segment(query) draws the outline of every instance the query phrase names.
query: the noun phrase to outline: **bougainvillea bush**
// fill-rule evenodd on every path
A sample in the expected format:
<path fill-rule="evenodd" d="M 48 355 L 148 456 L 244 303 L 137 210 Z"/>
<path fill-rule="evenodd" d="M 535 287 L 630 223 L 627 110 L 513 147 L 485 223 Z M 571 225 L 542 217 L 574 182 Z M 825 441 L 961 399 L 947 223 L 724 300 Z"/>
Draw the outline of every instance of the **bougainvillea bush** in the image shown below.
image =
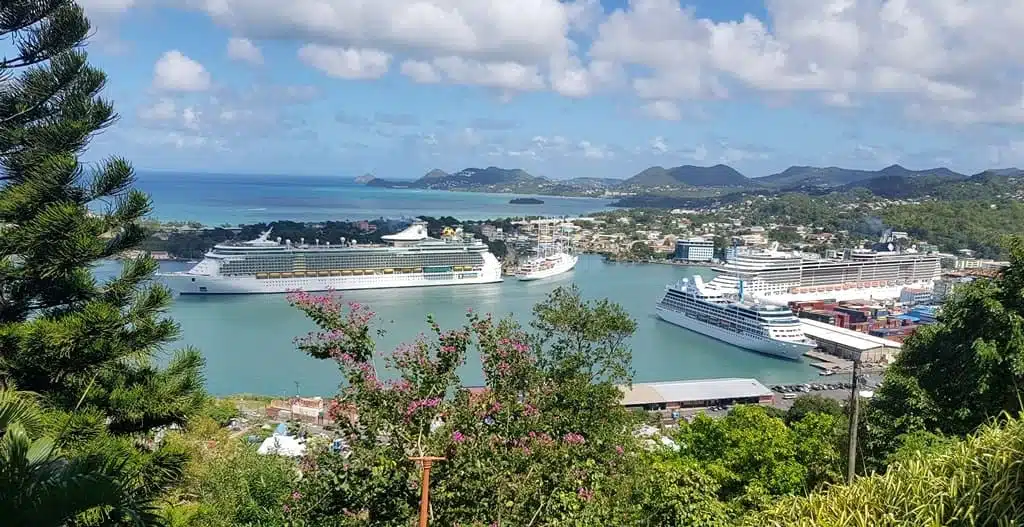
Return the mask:
<path fill-rule="evenodd" d="M 637 482 L 687 481 L 701 474 L 684 466 L 653 463 L 634 441 L 632 432 L 638 417 L 621 407 L 618 385 L 631 383 L 630 353 L 627 344 L 636 324 L 616 303 L 583 301 L 578 290 L 559 288 L 534 309 L 534 321 L 528 329 L 513 321 L 467 312 L 464 327 L 444 330 L 428 316 L 426 334 L 385 354 L 376 350 L 372 326 L 374 314 L 361 304 L 341 302 L 339 295 L 292 294 L 289 301 L 315 321 L 319 330 L 296 341 L 300 349 L 314 357 L 336 361 L 344 377 L 343 387 L 330 406 L 348 450 L 344 455 L 326 450 L 312 453 L 302 462 L 303 478 L 286 508 L 293 524 L 404 526 L 416 521 L 420 494 L 420 469 L 410 456 L 442 456 L 446 459 L 434 465 L 431 484 L 431 525 L 553 525 L 667 524 L 714 525 L 719 517 L 711 482 L 704 481 L 666 501 Z M 457 372 L 473 349 L 480 354 L 485 386 L 464 388 Z M 709 500 L 705 507 L 686 507 Z"/>

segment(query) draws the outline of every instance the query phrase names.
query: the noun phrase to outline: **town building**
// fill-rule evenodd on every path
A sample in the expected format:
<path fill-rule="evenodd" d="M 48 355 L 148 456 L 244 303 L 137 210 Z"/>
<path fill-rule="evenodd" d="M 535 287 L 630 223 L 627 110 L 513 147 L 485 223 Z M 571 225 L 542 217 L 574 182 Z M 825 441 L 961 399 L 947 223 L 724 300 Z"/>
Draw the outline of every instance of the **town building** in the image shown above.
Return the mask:
<path fill-rule="evenodd" d="M 729 406 L 737 404 L 771 404 L 775 398 L 773 392 L 755 379 L 732 378 L 643 383 L 636 383 L 631 386 L 619 386 L 624 395 L 621 404 L 628 408 L 653 411 L 694 408 L 706 408 L 716 406 Z"/>
<path fill-rule="evenodd" d="M 681 261 L 694 262 L 708 262 L 713 260 L 714 256 L 714 242 L 703 238 L 692 238 L 684 240 L 676 240 L 674 259 Z"/>
<path fill-rule="evenodd" d="M 900 293 L 900 302 L 906 304 L 913 305 L 928 304 L 933 301 L 933 293 L 931 290 L 923 288 L 903 288 Z"/>
<path fill-rule="evenodd" d="M 972 269 L 995 270 L 1000 270 L 1010 265 L 1010 262 L 1006 261 L 998 261 L 986 259 L 965 258 L 961 258 L 956 261 L 955 266 L 956 269 Z"/>

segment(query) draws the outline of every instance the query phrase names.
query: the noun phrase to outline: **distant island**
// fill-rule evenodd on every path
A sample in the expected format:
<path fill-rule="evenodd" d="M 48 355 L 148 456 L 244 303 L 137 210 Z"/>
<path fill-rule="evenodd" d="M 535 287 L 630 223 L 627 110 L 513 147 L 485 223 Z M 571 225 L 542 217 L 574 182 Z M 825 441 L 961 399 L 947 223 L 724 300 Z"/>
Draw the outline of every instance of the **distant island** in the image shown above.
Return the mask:
<path fill-rule="evenodd" d="M 559 180 L 533 175 L 522 169 L 493 167 L 464 169 L 452 174 L 436 168 L 416 180 L 387 180 L 368 174 L 356 179 L 358 183 L 380 188 L 404 188 L 455 191 L 603 198 L 616 200 L 610 206 L 671 208 L 735 201 L 760 196 L 794 193 L 817 195 L 847 192 L 864 192 L 887 199 L 912 199 L 970 195 L 977 199 L 1013 195 L 1024 185 L 1024 170 L 1013 168 L 988 170 L 970 176 L 942 167 L 914 171 L 896 164 L 876 171 L 833 167 L 793 166 L 781 172 L 763 177 L 752 178 L 723 163 L 711 166 L 685 165 L 667 168 L 659 166 L 650 167 L 626 179 L 583 177 Z M 513 204 L 538 204 L 513 200 Z"/>
<path fill-rule="evenodd" d="M 539 199 L 533 198 L 514 198 L 509 201 L 510 204 L 516 204 L 535 205 L 544 204 L 544 201 Z"/>

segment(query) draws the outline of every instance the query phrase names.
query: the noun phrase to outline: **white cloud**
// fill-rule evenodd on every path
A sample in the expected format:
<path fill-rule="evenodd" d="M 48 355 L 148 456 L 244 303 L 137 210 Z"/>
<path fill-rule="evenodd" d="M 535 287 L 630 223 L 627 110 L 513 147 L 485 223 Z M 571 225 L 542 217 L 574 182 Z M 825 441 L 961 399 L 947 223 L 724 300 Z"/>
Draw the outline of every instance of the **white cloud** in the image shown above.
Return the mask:
<path fill-rule="evenodd" d="M 131 8 L 136 4 L 135 0 L 78 0 L 77 3 L 86 11 L 89 16 L 111 13 L 121 13 Z"/>
<path fill-rule="evenodd" d="M 655 100 L 644 105 L 642 109 L 643 113 L 654 118 L 671 121 L 677 121 L 681 119 L 681 110 L 676 102 L 669 100 Z"/>
<path fill-rule="evenodd" d="M 313 44 L 308 44 L 299 49 L 298 54 L 299 58 L 308 65 L 318 69 L 333 77 L 344 79 L 373 79 L 378 78 L 386 74 L 390 67 L 391 55 L 387 53 L 374 49 L 343 48 Z"/>
<path fill-rule="evenodd" d="M 419 83 L 436 83 L 441 81 L 441 77 L 440 73 L 436 71 L 432 64 L 423 61 L 407 60 L 401 64 L 400 69 L 401 73 L 406 76 Z"/>
<path fill-rule="evenodd" d="M 263 57 L 261 51 L 250 40 L 242 38 L 230 38 L 227 45 L 227 54 L 229 58 L 249 63 L 255 65 L 263 64 Z"/>
<path fill-rule="evenodd" d="M 583 140 L 578 143 L 578 148 L 582 156 L 589 159 L 606 159 L 614 156 L 609 150 L 608 151 L 605 147 L 593 144 L 589 141 Z"/>
<path fill-rule="evenodd" d="M 205 91 L 210 88 L 211 82 L 210 75 L 200 63 L 186 56 L 176 49 L 166 52 L 159 58 L 154 67 L 153 86 L 160 90 L 170 91 L 191 92 Z"/>
<path fill-rule="evenodd" d="M 139 115 L 143 120 L 162 121 L 166 121 L 174 119 L 177 115 L 176 103 L 172 99 L 166 98 L 161 98 L 152 105 L 144 108 L 140 110 Z"/>
<path fill-rule="evenodd" d="M 677 0 L 630 0 L 627 8 L 616 11 L 600 24 L 591 52 L 594 57 L 645 72 L 633 81 L 634 92 L 643 99 L 680 101 L 727 96 L 737 88 L 773 93 L 817 92 L 826 104 L 849 107 L 858 95 L 897 101 L 910 111 L 918 107 L 935 117 L 963 122 L 1024 121 L 1020 111 L 1013 111 L 1019 104 L 1024 48 L 1003 45 L 1024 30 L 1024 13 L 1019 0 L 953 0 L 938 2 L 931 0 L 776 0 L 767 2 L 768 21 L 745 15 L 741 20 L 715 21 L 697 18 L 692 9 L 682 8 Z"/>
<path fill-rule="evenodd" d="M 669 148 L 663 137 L 658 136 L 653 138 L 650 142 L 649 146 L 651 151 L 658 154 L 663 154 L 667 152 Z"/>
<path fill-rule="evenodd" d="M 367 79 L 382 76 L 395 60 L 402 74 L 416 82 L 479 85 L 500 91 L 505 100 L 520 91 L 549 90 L 573 99 L 623 87 L 637 97 L 641 111 L 658 119 L 677 120 L 690 113 L 692 101 L 754 96 L 777 105 L 808 101 L 834 107 L 864 106 L 879 101 L 895 104 L 911 117 L 960 123 L 1024 123 L 1021 84 L 1024 79 L 1024 47 L 1006 45 L 1024 32 L 1024 10 L 1018 0 L 765 0 L 765 18 L 748 15 L 730 21 L 701 18 L 688 0 L 626 0 L 625 6 L 606 13 L 598 0 L 392 0 L 369 2 L 362 0 L 190 0 L 185 3 L 205 12 L 217 23 L 237 34 L 256 39 L 286 39 L 304 43 L 301 59 L 339 78 Z M 130 4 L 133 0 L 87 0 L 88 4 L 117 6 Z"/>

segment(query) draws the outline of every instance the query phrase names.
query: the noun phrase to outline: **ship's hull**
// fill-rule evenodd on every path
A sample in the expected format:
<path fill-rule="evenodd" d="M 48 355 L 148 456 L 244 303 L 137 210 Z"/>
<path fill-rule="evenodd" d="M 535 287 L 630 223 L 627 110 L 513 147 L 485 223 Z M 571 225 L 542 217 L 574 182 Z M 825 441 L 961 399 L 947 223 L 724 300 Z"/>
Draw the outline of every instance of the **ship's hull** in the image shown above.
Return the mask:
<path fill-rule="evenodd" d="M 284 293 L 294 291 L 314 292 L 415 287 L 483 284 L 501 282 L 500 266 L 487 266 L 481 271 L 430 273 L 384 274 L 357 276 L 308 277 L 296 278 L 261 279 L 251 276 L 215 276 L 184 273 L 159 274 L 160 279 L 173 290 L 183 295 L 251 294 Z"/>
<path fill-rule="evenodd" d="M 667 322 L 741 348 L 765 354 L 792 360 L 798 360 L 807 352 L 816 347 L 812 344 L 769 339 L 758 339 L 725 330 L 716 326 L 691 318 L 677 311 L 665 308 L 659 305 L 655 308 L 659 317 Z"/>
<path fill-rule="evenodd" d="M 520 272 L 516 274 L 517 279 L 521 281 L 533 281 L 552 277 L 572 270 L 578 262 L 578 256 L 574 255 L 563 254 L 557 263 L 552 267 L 547 269 L 528 272 Z"/>

